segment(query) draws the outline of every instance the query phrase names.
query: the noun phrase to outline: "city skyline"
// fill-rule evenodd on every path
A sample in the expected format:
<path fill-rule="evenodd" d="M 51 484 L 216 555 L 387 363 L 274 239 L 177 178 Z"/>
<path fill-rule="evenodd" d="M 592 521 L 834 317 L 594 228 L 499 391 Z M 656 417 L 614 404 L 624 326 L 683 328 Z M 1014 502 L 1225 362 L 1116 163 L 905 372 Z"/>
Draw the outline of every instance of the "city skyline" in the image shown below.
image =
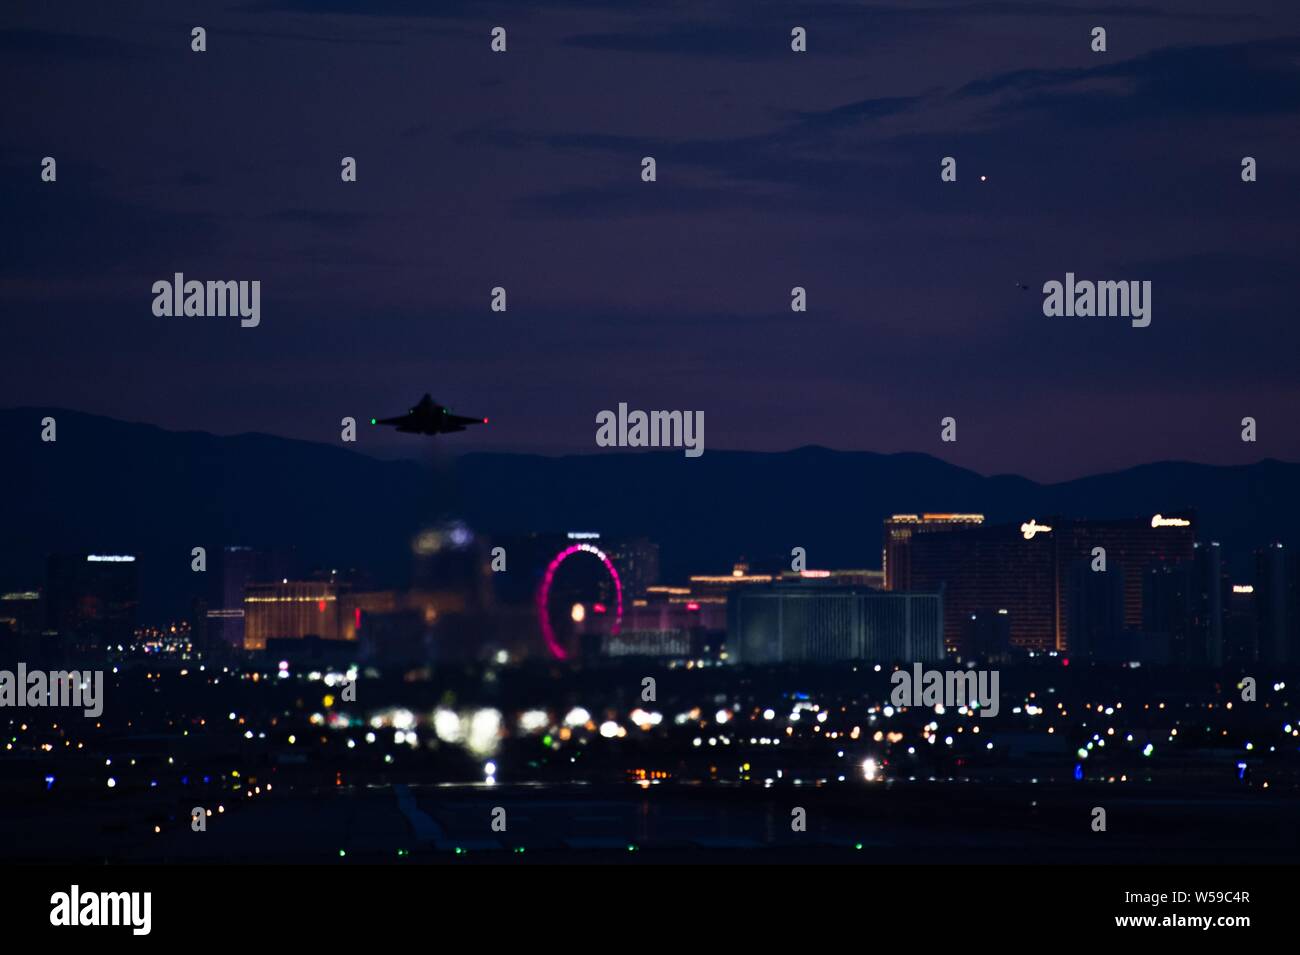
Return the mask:
<path fill-rule="evenodd" d="M 1129 659 L 1160 665 L 1213 666 L 1252 660 L 1282 666 L 1300 661 L 1300 578 L 1292 551 L 1276 539 L 1253 545 L 1235 561 L 1200 530 L 1194 509 L 1133 518 L 1100 519 L 1044 513 L 1045 521 L 990 523 L 979 513 L 891 514 L 880 523 L 879 564 L 867 556 L 851 569 L 829 561 L 809 566 L 806 549 L 738 556 L 728 570 L 696 564 L 688 576 L 661 575 L 661 544 L 652 536 L 606 535 L 599 531 L 481 533 L 455 518 L 425 525 L 407 542 L 391 541 L 411 565 L 404 583 L 377 580 L 354 554 L 327 570 L 284 542 L 251 546 L 226 542 L 192 549 L 189 582 L 177 595 L 192 603 L 181 618 L 210 650 L 286 653 L 294 641 L 364 642 L 367 654 L 400 660 L 450 652 L 467 660 L 593 660 L 592 655 L 654 658 L 700 654 L 743 664 L 859 660 L 890 662 L 970 657 L 1000 660 L 1053 652 L 1113 663 Z M 81 652 L 134 642 L 139 626 L 167 628 L 159 607 L 139 602 L 140 583 L 154 570 L 154 589 L 162 578 L 148 561 L 124 549 L 108 553 L 47 553 L 44 578 L 33 590 L 9 590 L 0 600 L 0 621 L 16 639 L 54 639 Z M 428 640 L 449 614 L 461 636 Z M 585 564 L 585 584 L 575 589 L 572 568 Z"/>

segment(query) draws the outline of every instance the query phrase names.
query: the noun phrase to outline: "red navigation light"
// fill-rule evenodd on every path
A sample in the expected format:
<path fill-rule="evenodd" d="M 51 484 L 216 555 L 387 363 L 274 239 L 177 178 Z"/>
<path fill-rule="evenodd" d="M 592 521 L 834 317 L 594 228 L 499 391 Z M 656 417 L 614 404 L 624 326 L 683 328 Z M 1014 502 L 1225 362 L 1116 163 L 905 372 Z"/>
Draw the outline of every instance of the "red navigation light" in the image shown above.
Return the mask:
<path fill-rule="evenodd" d="M 482 419 L 482 423 L 487 424 L 489 423 L 489 419 L 486 417 Z"/>

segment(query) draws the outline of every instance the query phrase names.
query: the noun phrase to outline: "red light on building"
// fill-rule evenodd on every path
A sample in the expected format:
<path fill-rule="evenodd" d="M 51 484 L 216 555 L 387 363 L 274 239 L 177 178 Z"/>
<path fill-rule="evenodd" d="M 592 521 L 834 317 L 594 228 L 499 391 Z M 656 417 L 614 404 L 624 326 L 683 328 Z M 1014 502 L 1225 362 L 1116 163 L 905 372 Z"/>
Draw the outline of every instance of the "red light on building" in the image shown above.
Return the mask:
<path fill-rule="evenodd" d="M 595 603 L 592 608 L 595 613 L 603 614 L 607 612 L 607 607 L 602 603 Z"/>
<path fill-rule="evenodd" d="M 323 614 L 326 610 L 326 601 L 322 599 L 318 601 L 318 611 Z"/>
<path fill-rule="evenodd" d="M 689 611 L 700 611 L 700 603 L 692 601 L 686 604 L 686 609 Z"/>

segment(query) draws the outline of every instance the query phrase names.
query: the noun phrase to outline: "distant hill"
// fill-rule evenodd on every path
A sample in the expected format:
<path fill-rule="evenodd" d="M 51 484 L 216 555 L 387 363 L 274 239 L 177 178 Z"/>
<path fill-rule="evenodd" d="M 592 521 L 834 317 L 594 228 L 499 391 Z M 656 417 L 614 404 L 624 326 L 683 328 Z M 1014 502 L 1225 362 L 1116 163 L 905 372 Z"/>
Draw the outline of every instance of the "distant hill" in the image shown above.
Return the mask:
<path fill-rule="evenodd" d="M 1270 540 L 1300 540 L 1300 514 L 1287 505 L 1300 480 L 1300 465 L 1271 460 L 1232 468 L 1169 461 L 1047 486 L 1015 476 L 985 477 L 922 454 L 878 454 L 809 447 L 781 453 L 711 451 L 691 460 L 676 452 L 604 453 L 558 457 L 493 453 L 469 454 L 433 467 L 374 459 L 350 449 L 256 434 L 222 437 L 200 432 L 178 432 L 60 409 L 0 409 L 0 472 L 5 487 L 0 549 L 0 588 L 40 585 L 47 553 L 83 550 L 130 552 L 140 557 L 146 609 L 156 614 L 180 612 L 205 586 L 189 568 L 191 547 L 204 545 L 211 555 L 227 544 L 292 546 L 306 566 L 347 566 L 369 570 L 379 583 L 401 585 L 407 580 L 411 538 L 427 521 L 455 515 L 483 533 L 592 529 L 610 535 L 643 534 L 660 542 L 665 577 L 726 568 L 741 553 L 755 559 L 789 553 L 791 546 L 804 546 L 812 566 L 880 566 L 882 520 L 893 512 L 978 511 L 997 522 L 1058 514 L 1085 517 L 1123 517 L 1194 507 L 1206 537 L 1221 541 L 1239 569 L 1249 568 L 1250 550 Z M 41 443 L 39 420 L 49 413 L 58 421 L 58 442 Z"/>

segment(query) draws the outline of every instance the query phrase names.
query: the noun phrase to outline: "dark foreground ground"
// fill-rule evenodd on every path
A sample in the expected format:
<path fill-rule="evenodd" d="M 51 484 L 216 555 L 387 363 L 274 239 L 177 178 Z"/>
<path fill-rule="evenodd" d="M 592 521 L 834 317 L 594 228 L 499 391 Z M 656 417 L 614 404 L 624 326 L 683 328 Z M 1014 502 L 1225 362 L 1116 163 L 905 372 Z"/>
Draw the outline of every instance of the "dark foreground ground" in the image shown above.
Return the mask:
<path fill-rule="evenodd" d="M 537 862 L 652 861 L 968 863 L 1239 864 L 1300 863 L 1300 705 L 1292 702 L 1300 673 L 1260 673 L 1258 701 L 1243 701 L 1237 673 L 1084 667 L 1056 661 L 1002 671 L 1000 712 L 988 716 L 919 706 L 887 713 L 888 674 L 870 668 L 652 669 L 643 661 L 595 669 L 491 666 L 363 677 L 354 706 L 309 671 L 277 674 L 275 661 L 236 670 L 149 657 L 117 664 L 106 683 L 104 715 L 14 709 L 8 716 L 0 758 L 0 861 L 25 864 Z M 659 679 L 656 719 L 633 715 L 647 671 Z M 490 715 L 484 747 L 439 739 L 451 728 L 469 732 Z M 205 832 L 190 827 L 195 806 L 209 813 Z M 1095 809 L 1105 809 L 1105 831 L 1093 830 Z M 520 726 L 530 710 L 542 720 L 530 731 Z M 791 829 L 796 809 L 804 810 L 806 829 Z M 583 722 L 565 715 L 577 706 L 589 711 Z M 412 726 L 418 745 L 394 727 Z"/>
<path fill-rule="evenodd" d="M 862 786 L 760 788 L 665 786 L 376 786 L 265 796 L 211 817 L 206 832 L 193 832 L 185 819 L 154 827 L 123 804 L 70 812 L 67 807 L 7 807 L 0 819 L 0 839 L 8 861 L 22 863 L 483 863 L 692 861 L 762 863 L 805 861 L 900 863 L 1270 864 L 1300 862 L 1300 799 L 1227 791 L 1197 798 L 1172 790 L 1098 784 L 1006 786 L 900 782 Z M 1092 808 L 1107 810 L 1107 832 L 1092 831 Z M 807 810 L 807 831 L 791 831 L 792 809 Z M 505 831 L 492 831 L 495 809 L 504 809 Z"/>

